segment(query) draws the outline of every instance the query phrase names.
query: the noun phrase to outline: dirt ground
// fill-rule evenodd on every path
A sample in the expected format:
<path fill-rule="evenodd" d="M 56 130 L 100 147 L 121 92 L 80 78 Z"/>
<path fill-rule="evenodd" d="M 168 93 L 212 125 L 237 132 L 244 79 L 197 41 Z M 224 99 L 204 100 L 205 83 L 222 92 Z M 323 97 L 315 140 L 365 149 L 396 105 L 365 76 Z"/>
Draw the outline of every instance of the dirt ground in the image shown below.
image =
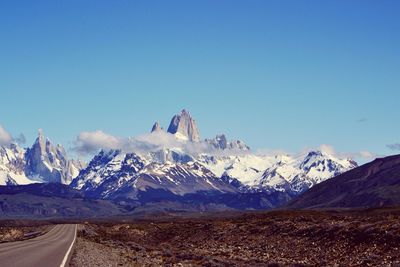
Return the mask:
<path fill-rule="evenodd" d="M 399 209 L 355 212 L 280 211 L 261 213 L 247 214 L 231 218 L 196 218 L 176 220 L 158 220 L 133 223 L 87 223 L 80 226 L 71 266 L 400 266 L 400 214 Z"/>

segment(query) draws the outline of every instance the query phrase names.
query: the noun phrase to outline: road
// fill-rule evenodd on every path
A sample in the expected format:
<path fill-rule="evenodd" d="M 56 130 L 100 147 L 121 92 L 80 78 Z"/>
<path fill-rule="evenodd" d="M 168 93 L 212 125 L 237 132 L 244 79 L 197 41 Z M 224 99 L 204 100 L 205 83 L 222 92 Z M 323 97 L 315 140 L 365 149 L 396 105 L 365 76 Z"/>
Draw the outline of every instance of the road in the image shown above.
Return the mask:
<path fill-rule="evenodd" d="M 44 235 L 35 238 L 23 241 L 4 243 L 0 244 L 0 266 L 9 267 L 64 267 L 66 264 L 68 258 L 72 252 L 73 243 L 75 242 L 76 236 L 77 225 L 57 225 Z"/>

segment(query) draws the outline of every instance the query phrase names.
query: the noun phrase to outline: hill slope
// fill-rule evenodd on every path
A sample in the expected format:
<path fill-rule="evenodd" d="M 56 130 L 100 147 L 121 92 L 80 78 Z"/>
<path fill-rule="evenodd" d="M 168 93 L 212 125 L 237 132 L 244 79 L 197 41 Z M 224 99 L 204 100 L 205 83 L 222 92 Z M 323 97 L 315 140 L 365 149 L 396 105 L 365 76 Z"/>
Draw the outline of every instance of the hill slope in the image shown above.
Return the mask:
<path fill-rule="evenodd" d="M 396 155 L 384 158 L 380 158 L 338 176 L 316 185 L 306 192 L 294 200 L 290 202 L 288 206 L 292 208 L 309 208 L 352 207 L 376 207 L 396 205 L 400 205 L 400 155 Z"/>

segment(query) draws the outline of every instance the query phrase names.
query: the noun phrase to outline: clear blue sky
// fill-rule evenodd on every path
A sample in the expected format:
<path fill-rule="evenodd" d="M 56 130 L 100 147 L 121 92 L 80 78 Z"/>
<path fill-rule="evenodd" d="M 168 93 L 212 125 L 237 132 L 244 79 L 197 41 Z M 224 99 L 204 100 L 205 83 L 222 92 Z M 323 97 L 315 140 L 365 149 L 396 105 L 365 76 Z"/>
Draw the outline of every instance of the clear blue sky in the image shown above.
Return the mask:
<path fill-rule="evenodd" d="M 147 132 L 157 119 L 165 128 L 172 116 L 183 108 L 188 109 L 198 122 L 202 137 L 210 137 L 223 132 L 231 138 L 241 138 L 254 148 L 284 149 L 290 151 L 297 151 L 307 146 L 330 144 L 340 151 L 355 151 L 366 150 L 380 154 L 394 154 L 386 145 L 400 142 L 400 1 L 394 0 L 277 1 L 148 1 L 98 0 L 38 1 L 1 1 L 0 6 L 0 86 L 1 108 L 0 124 L 14 135 L 24 133 L 30 146 L 40 127 L 53 140 L 68 147 L 81 131 L 101 130 L 119 136 L 133 136 Z"/>

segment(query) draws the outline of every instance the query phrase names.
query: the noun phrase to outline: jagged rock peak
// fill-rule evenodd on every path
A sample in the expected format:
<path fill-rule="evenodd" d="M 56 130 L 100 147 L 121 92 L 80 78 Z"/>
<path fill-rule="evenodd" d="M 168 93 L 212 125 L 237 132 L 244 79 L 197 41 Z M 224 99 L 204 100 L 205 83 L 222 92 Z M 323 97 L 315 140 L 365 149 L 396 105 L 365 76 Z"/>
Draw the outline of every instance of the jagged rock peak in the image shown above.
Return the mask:
<path fill-rule="evenodd" d="M 44 130 L 40 128 L 39 130 L 38 128 L 38 139 L 40 139 L 44 137 L 43 131 Z"/>
<path fill-rule="evenodd" d="M 221 135 L 217 135 L 214 139 L 206 139 L 205 141 L 212 145 L 213 146 L 218 149 L 222 149 L 223 150 L 227 148 L 228 146 L 228 142 L 226 136 L 223 134 L 219 134 Z"/>
<path fill-rule="evenodd" d="M 214 148 L 223 150 L 227 149 L 236 150 L 240 150 L 247 151 L 251 149 L 242 141 L 238 140 L 228 141 L 225 135 L 223 134 L 219 134 L 221 135 L 217 135 L 215 138 L 211 139 L 206 139 L 205 141 L 214 147 Z"/>
<path fill-rule="evenodd" d="M 42 129 L 38 129 L 38 135 L 34 144 L 35 145 L 39 145 L 39 147 L 43 147 L 44 149 L 46 141 L 44 136 L 43 131 Z"/>
<path fill-rule="evenodd" d="M 25 156 L 26 163 L 25 170 L 25 174 L 29 177 L 40 177 L 40 182 L 59 183 L 68 184 L 77 174 L 81 167 L 68 159 L 66 152 L 63 146 L 59 145 L 53 145 L 50 139 L 44 137 L 43 130 L 39 129 L 37 139 L 31 148 L 27 149 Z"/>
<path fill-rule="evenodd" d="M 163 131 L 163 129 L 160 125 L 159 122 L 155 122 L 155 123 L 152 128 L 151 133 L 156 132 Z"/>
<path fill-rule="evenodd" d="M 184 139 L 189 141 L 198 142 L 200 141 L 200 135 L 195 121 L 191 116 L 188 111 L 187 112 L 184 108 L 181 113 L 182 114 L 178 114 L 173 117 L 169 126 L 167 132 L 175 135 L 176 137 Z"/>

